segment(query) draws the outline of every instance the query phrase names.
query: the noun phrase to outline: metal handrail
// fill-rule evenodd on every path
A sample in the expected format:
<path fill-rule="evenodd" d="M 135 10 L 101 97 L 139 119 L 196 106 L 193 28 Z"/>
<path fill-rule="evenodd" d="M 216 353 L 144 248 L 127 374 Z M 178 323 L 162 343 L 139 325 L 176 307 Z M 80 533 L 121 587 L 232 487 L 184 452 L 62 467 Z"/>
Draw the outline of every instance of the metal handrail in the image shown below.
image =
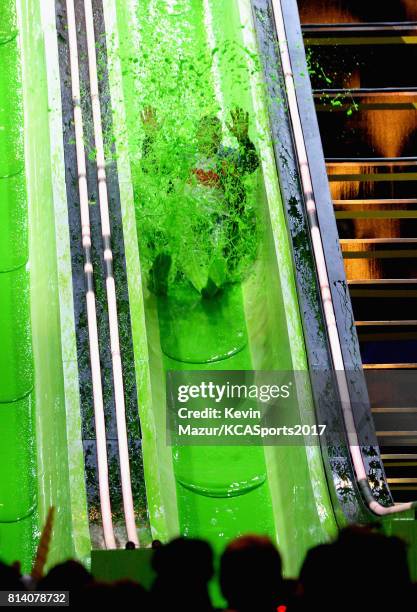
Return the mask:
<path fill-rule="evenodd" d="M 96 42 L 94 28 L 94 19 L 91 0 L 84 0 L 84 8 L 86 28 L 90 86 L 94 131 L 101 226 L 105 268 L 107 301 L 113 376 L 120 470 L 125 521 L 128 539 L 137 545 L 139 544 L 135 520 L 130 468 L 122 365 L 119 335 L 115 280 L 113 272 L 113 256 L 111 244 L 111 231 L 108 198 L 106 166 L 103 137 L 103 130 L 99 92 L 96 49 Z"/>
<path fill-rule="evenodd" d="M 286 36 L 281 0 L 271 0 L 279 50 L 286 87 L 289 111 L 298 161 L 301 183 L 304 195 L 310 228 L 310 232 L 320 288 L 333 365 L 337 373 L 336 379 L 342 406 L 343 417 L 352 461 L 358 485 L 370 510 L 380 516 L 409 510 L 417 506 L 417 502 L 408 502 L 386 507 L 382 506 L 374 497 L 368 481 L 355 424 L 346 375 L 329 282 L 321 234 L 318 222 L 316 206 L 306 148 L 296 94 L 294 79 Z"/>
<path fill-rule="evenodd" d="M 104 537 L 106 548 L 116 548 L 112 517 L 109 484 L 107 449 L 100 356 L 97 323 L 96 303 L 93 279 L 93 265 L 91 255 L 91 233 L 87 179 L 86 159 L 84 147 L 84 135 L 81 103 L 78 50 L 74 0 L 66 0 L 71 79 L 78 177 L 82 234 L 82 243 L 84 254 L 84 271 L 86 287 L 87 320 L 88 326 L 90 359 L 92 379 L 93 398 L 97 451 L 97 457 L 100 503 Z"/>

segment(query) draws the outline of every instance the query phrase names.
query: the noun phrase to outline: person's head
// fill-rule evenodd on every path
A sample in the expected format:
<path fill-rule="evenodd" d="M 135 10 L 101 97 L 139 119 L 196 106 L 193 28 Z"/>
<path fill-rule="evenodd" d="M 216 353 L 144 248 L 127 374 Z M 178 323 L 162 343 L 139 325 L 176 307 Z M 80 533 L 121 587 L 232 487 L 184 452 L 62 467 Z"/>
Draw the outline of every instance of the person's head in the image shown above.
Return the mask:
<path fill-rule="evenodd" d="M 398 592 L 405 593 L 410 585 L 410 576 L 408 566 L 406 545 L 399 537 L 385 535 L 377 526 L 350 526 L 341 531 L 336 544 L 345 574 L 351 573 L 352 579 L 355 579 L 357 584 L 361 582 L 360 586 L 370 601 L 375 601 L 380 597 L 381 604 L 397 597 Z M 378 583 L 384 585 L 382 589 L 369 588 L 369 585 Z"/>
<path fill-rule="evenodd" d="M 191 583 L 206 584 L 211 578 L 213 574 L 213 554 L 210 545 L 203 540 L 179 537 L 162 546 L 157 546 L 154 550 L 152 565 L 158 577 L 164 579 L 172 579 L 177 580 L 178 578 Z"/>
<path fill-rule="evenodd" d="M 173 540 L 167 544 L 155 548 L 152 560 L 152 567 L 157 575 L 152 586 L 152 596 L 155 609 L 173 608 L 177 607 L 185 611 L 198 610 L 204 612 L 212 609 L 208 592 L 208 582 L 212 578 L 214 570 L 213 565 L 213 553 L 209 544 L 201 540 L 184 538 L 180 537 Z"/>
<path fill-rule="evenodd" d="M 0 561 L 0 590 L 7 590 L 11 591 L 18 590 L 23 590 L 24 586 L 22 582 L 20 573 L 18 567 L 15 565 L 10 566 Z"/>
<path fill-rule="evenodd" d="M 334 591 L 339 587 L 339 581 L 337 576 L 338 568 L 338 559 L 336 547 L 334 543 L 328 543 L 324 544 L 320 544 L 308 551 L 305 558 L 300 572 L 299 581 L 299 595 L 305 603 L 305 609 L 311 609 L 320 608 L 327 612 L 334 605 L 335 597 Z"/>
<path fill-rule="evenodd" d="M 212 155 L 216 153 L 220 146 L 222 139 L 222 126 L 220 121 L 216 115 L 205 115 L 199 120 L 197 131 L 197 141 L 199 152 L 208 155 Z"/>
<path fill-rule="evenodd" d="M 309 551 L 304 562 L 300 577 L 301 590 L 307 609 L 319 607 L 325 612 L 334 609 L 335 604 L 340 598 L 340 580 L 351 586 L 343 594 L 343 603 L 347 609 L 367 609 L 395 604 L 398 592 L 402 593 L 403 601 L 407 600 L 410 584 L 407 561 L 406 546 L 399 538 L 386 536 L 373 526 L 357 526 L 353 525 L 342 530 L 335 542 L 317 546 Z"/>
<path fill-rule="evenodd" d="M 240 611 L 251 610 L 275 610 L 278 604 L 282 587 L 282 565 L 280 555 L 270 538 L 251 535 L 237 538 L 227 546 L 221 558 L 220 569 L 220 583 L 222 592 L 230 608 Z"/>
<path fill-rule="evenodd" d="M 120 607 L 121 604 L 124 608 L 135 610 L 139 612 L 148 612 L 151 608 L 150 596 L 147 590 L 143 586 L 136 582 L 128 579 L 124 579 L 113 583 L 97 582 L 97 581 L 90 584 L 85 588 L 82 594 L 82 603 L 85 608 L 96 608 L 105 607 L 110 609 Z"/>
<path fill-rule="evenodd" d="M 81 590 L 93 582 L 93 578 L 83 565 L 76 561 L 69 560 L 55 566 L 49 571 L 47 575 L 42 578 L 38 584 L 38 590 L 48 591 L 51 590 Z"/>
<path fill-rule="evenodd" d="M 134 608 L 141 612 L 146 612 L 150 605 L 150 597 L 148 591 L 140 584 L 132 580 L 124 579 L 125 580 L 116 581 L 113 585 L 113 591 L 114 603 L 117 605 L 122 602 L 129 607 L 129 603 Z"/>

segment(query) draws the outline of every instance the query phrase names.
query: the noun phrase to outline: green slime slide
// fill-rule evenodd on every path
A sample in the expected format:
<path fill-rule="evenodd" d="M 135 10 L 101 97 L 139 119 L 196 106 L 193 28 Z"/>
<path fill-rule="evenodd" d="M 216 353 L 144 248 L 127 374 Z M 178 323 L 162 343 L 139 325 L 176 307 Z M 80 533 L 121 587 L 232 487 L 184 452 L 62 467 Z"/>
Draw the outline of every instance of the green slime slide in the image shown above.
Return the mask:
<path fill-rule="evenodd" d="M 170 447 L 166 444 L 165 379 L 167 370 L 307 370 L 307 366 L 285 219 L 273 158 L 248 1 L 192 0 L 104 0 L 112 99 L 123 222 L 148 505 L 153 536 L 164 540 L 179 534 L 209 538 L 218 552 L 234 536 L 248 532 L 268 534 L 280 545 L 287 575 L 296 574 L 307 548 L 336 534 L 336 527 L 318 447 Z M 73 555 L 88 562 L 90 548 L 85 487 L 66 202 L 58 57 L 54 0 L 0 0 L 0 340 L 0 559 L 22 559 L 24 570 L 29 570 L 37 538 L 50 505 L 57 508 L 49 564 Z M 171 275 L 172 292 L 162 299 L 149 291 L 146 225 L 139 204 L 147 194 L 163 209 L 164 196 L 145 180 L 142 165 L 143 133 L 140 111 L 152 105 L 163 122 L 161 134 L 166 143 L 165 155 L 161 148 L 161 175 L 173 180 L 172 200 L 179 192 L 176 185 L 187 180 L 182 143 L 192 143 L 200 116 L 218 112 L 225 126 L 235 105 L 250 113 L 250 135 L 260 155 L 261 168 L 244 182 L 258 219 L 259 239 L 257 260 L 221 294 L 206 303 L 190 288 L 182 299 L 175 294 L 175 277 Z M 185 201 L 178 197 L 178 218 L 171 233 L 176 269 L 203 256 Z M 302 398 L 301 423 L 314 423 L 314 408 L 308 387 L 297 390 Z M 237 147 L 225 128 L 225 145 Z M 164 217 L 155 215 L 157 225 Z"/>
<path fill-rule="evenodd" d="M 209 539 L 218 552 L 235 536 L 246 533 L 268 534 L 281 546 L 287 574 L 296 574 L 307 548 L 335 534 L 336 527 L 318 447 L 167 446 L 164 401 L 167 370 L 307 370 L 307 366 L 286 227 L 269 136 L 249 2 L 188 0 L 165 2 L 116 0 L 116 12 L 112 2 L 105 2 L 108 48 L 113 50 L 116 68 L 110 73 L 119 172 L 128 159 L 130 169 L 120 177 L 122 206 L 125 210 L 125 240 L 137 377 L 149 513 L 154 537 L 164 540 L 180 533 Z M 199 119 L 217 112 L 225 124 L 235 106 L 243 107 L 250 114 L 250 135 L 260 155 L 261 169 L 244 181 L 258 218 L 259 238 L 258 255 L 250 270 L 211 300 L 203 300 L 191 286 L 179 289 L 181 271 L 203 270 L 207 262 L 200 238 L 207 230 L 186 199 L 190 168 L 189 151 L 193 149 Z M 167 297 L 153 295 L 146 276 L 152 264 L 152 246 L 160 239 L 173 258 Z M 147 162 L 144 172 L 142 155 L 144 135 L 140 112 L 151 106 L 157 118 L 160 145 L 156 145 L 154 178 Z M 314 412 L 309 388 L 297 390 L 303 398 L 300 422 L 314 422 Z M 133 214 L 128 205 L 135 208 L 138 247 L 129 230 Z M 236 147 L 237 143 L 225 129 L 225 146 Z M 125 178 L 132 181 L 133 192 L 124 189 Z M 121 117 L 126 119 L 125 127 L 120 126 Z"/>
<path fill-rule="evenodd" d="M 10 549 L 2 555 L 10 556 L 15 540 L 25 542 L 25 552 L 30 552 L 36 515 L 36 481 L 33 477 L 35 468 L 34 425 L 34 384 L 29 297 L 28 248 L 26 184 L 24 166 L 23 106 L 18 32 L 13 7 L 4 7 L 4 1 L 1 8 L 0 37 L 0 206 L 0 321 L 1 336 L 0 377 L 0 429 L 1 433 L 0 462 L 2 470 L 0 484 L 0 542 L 5 541 Z"/>
<path fill-rule="evenodd" d="M 50 505 L 56 506 L 55 523 L 49 558 L 50 565 L 71 555 L 87 560 L 90 548 L 87 517 L 80 426 L 78 384 L 72 306 L 71 276 L 66 215 L 65 184 L 63 179 L 62 124 L 59 118 L 54 134 L 53 120 L 60 112 L 59 79 L 47 73 L 43 27 L 56 43 L 56 33 L 44 19 L 54 19 L 53 2 L 33 0 L 0 0 L 0 347 L 0 559 L 9 562 L 20 559 L 23 571 L 29 571 L 40 532 Z M 49 57 L 53 57 L 56 51 L 52 43 L 48 49 Z"/>

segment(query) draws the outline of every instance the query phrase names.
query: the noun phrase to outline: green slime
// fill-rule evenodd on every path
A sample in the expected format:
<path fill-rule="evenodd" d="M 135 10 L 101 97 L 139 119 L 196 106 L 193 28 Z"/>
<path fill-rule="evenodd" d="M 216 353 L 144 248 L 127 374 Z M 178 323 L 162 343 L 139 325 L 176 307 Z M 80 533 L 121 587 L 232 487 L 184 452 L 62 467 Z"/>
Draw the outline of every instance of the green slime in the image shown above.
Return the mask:
<path fill-rule="evenodd" d="M 235 196 L 225 188 L 224 197 L 207 202 L 201 189 L 201 199 L 189 189 L 191 172 L 198 154 L 196 128 L 203 117 L 219 113 L 213 73 L 215 53 L 223 54 L 235 64 L 246 61 L 246 52 L 231 41 L 218 50 L 210 50 L 205 32 L 203 2 L 185 0 L 174 3 L 170 11 L 165 3 L 141 2 L 138 9 L 141 39 L 138 56 L 131 58 L 132 69 L 137 71 L 141 86 L 136 98 L 138 119 L 137 150 L 139 154 L 133 166 L 137 223 L 142 265 L 148 276 L 148 288 L 153 289 L 149 274 L 159 253 L 168 254 L 171 259 L 165 294 L 156 297 L 164 370 L 252 370 L 240 283 L 250 274 L 256 256 L 259 239 L 259 224 L 256 219 L 256 174 L 242 178 L 246 195 L 244 211 L 236 212 L 226 205 Z M 186 536 L 207 538 L 219 552 L 228 541 L 241 534 L 251 532 L 275 535 L 274 524 L 263 447 L 185 446 L 173 448 L 173 461 L 176 484 L 180 532 Z M 142 159 L 144 136 L 139 113 L 149 107 L 153 108 L 159 125 L 151 150 Z M 200 294 L 218 261 L 223 259 L 225 271 L 220 283 L 222 290 L 210 299 L 203 299 Z M 226 215 L 234 215 L 238 234 L 229 250 L 219 220 L 226 206 Z M 226 145 L 235 149 L 238 143 L 225 131 Z"/>

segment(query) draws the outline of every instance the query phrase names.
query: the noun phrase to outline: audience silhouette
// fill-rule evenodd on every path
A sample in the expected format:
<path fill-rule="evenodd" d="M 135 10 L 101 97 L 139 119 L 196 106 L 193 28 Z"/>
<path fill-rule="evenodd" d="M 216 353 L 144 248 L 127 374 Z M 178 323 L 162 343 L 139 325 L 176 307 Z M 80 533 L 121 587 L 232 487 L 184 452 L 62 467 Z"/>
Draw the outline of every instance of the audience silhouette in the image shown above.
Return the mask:
<path fill-rule="evenodd" d="M 222 556 L 220 564 L 220 584 L 222 592 L 230 608 L 239 612 L 247 612 L 256 610 L 260 612 L 275 612 L 280 603 L 283 589 L 282 570 L 281 558 L 277 550 L 269 538 L 249 535 L 236 539 L 228 545 Z"/>
<path fill-rule="evenodd" d="M 283 579 L 280 553 L 269 538 L 255 535 L 241 536 L 230 543 L 221 555 L 219 581 L 229 612 L 255 612 L 366 611 L 374 610 L 407 612 L 415 609 L 416 585 L 411 582 L 407 558 L 407 546 L 397 537 L 384 535 L 377 526 L 351 526 L 342 530 L 334 542 L 321 544 L 308 551 L 297 580 Z M 70 591 L 70 607 L 89 606 L 132 606 L 139 612 L 148 612 L 177 609 L 186 612 L 213 612 L 209 591 L 209 584 L 214 574 L 213 552 L 209 544 L 201 540 L 188 538 L 177 538 L 166 544 L 156 541 L 153 550 L 152 564 L 156 577 L 149 592 L 136 582 L 127 579 L 111 583 L 99 582 L 77 561 L 67 561 L 54 567 L 35 586 L 21 576 L 18 562 L 10 566 L 0 562 L 0 591 L 24 591 L 28 584 L 39 591 Z"/>
<path fill-rule="evenodd" d="M 209 544 L 201 540 L 196 539 L 176 538 L 166 545 L 156 547 L 153 558 L 153 566 L 156 576 L 151 592 L 152 600 L 156 610 L 178 609 L 185 611 L 197 610 L 203 612 L 211 612 L 213 608 L 209 597 L 208 584 L 214 573 L 213 560 L 213 554 Z"/>

